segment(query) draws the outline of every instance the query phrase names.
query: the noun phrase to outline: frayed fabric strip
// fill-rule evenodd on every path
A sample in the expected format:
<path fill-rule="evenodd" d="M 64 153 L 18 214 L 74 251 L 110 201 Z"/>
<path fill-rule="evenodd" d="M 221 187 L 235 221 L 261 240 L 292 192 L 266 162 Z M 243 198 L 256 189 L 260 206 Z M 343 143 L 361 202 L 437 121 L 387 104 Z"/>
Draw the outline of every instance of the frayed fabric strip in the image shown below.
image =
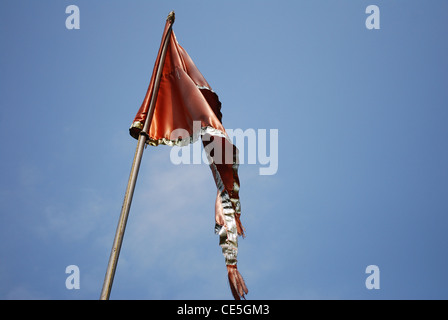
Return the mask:
<path fill-rule="evenodd" d="M 238 236 L 236 223 L 235 212 L 231 203 L 228 195 L 226 191 L 222 191 L 219 195 L 222 205 L 222 211 L 224 219 L 224 226 L 216 225 L 215 228 L 215 233 L 217 233 L 219 237 L 219 245 L 221 246 L 223 255 L 225 259 L 226 265 L 237 265 L 238 245 Z"/>
<path fill-rule="evenodd" d="M 207 135 L 224 138 L 229 142 L 232 143 L 232 142 L 226 133 L 214 128 L 209 126 L 204 126 L 206 127 L 201 127 L 199 131 L 193 132 L 193 134 L 187 137 L 180 139 L 170 139 L 164 138 L 158 139 L 154 139 L 149 136 L 146 143 L 152 146 L 164 145 L 171 146 L 176 146 L 181 147 L 186 146 L 195 142 L 200 138 Z M 134 128 L 141 131 L 143 127 L 143 123 L 136 121 L 131 125 L 130 129 Z"/>

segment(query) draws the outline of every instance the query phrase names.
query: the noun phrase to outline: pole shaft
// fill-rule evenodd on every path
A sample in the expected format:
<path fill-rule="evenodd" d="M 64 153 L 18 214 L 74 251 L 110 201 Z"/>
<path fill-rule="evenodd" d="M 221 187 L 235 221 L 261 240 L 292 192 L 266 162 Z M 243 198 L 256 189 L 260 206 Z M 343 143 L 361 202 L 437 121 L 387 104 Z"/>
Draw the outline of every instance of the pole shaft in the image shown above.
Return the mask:
<path fill-rule="evenodd" d="M 172 29 L 172 24 L 174 21 L 174 12 L 172 12 L 173 17 L 170 21 L 171 23 L 164 41 L 160 62 L 158 66 L 155 82 L 148 111 L 148 115 L 145 121 L 144 127 L 139 136 L 132 166 L 120 216 L 108 264 L 100 298 L 100 300 L 107 300 L 109 299 L 115 273 L 121 248 L 131 205 L 142 157 L 147 138 L 147 132 L 152 119 L 153 112 L 155 105 L 162 72 L 168 45 Z"/>
<path fill-rule="evenodd" d="M 131 205 L 133 195 L 140 165 L 143 153 L 144 146 L 146 142 L 146 138 L 144 135 L 140 135 L 138 141 L 129 179 L 117 228 L 110 257 L 100 298 L 100 300 L 108 300 L 110 295 L 111 289 L 120 252 Z"/>

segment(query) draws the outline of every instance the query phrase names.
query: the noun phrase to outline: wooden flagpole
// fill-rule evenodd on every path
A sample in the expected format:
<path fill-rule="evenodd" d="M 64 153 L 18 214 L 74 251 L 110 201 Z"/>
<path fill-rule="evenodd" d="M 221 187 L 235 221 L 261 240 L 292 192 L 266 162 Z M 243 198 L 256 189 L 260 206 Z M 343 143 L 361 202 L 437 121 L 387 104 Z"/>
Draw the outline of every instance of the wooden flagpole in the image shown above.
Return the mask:
<path fill-rule="evenodd" d="M 174 10 L 168 15 L 167 19 L 170 23 L 168 31 L 164 40 L 163 46 L 154 85 L 150 103 L 146 120 L 143 128 L 139 136 L 132 166 L 120 216 L 107 268 L 101 294 L 100 300 L 107 300 L 109 299 L 115 273 L 122 244 L 124 234 L 129 213 L 142 157 L 147 138 L 147 134 L 151 121 L 156 100 L 167 49 L 170 39 L 172 28 L 175 18 Z"/>

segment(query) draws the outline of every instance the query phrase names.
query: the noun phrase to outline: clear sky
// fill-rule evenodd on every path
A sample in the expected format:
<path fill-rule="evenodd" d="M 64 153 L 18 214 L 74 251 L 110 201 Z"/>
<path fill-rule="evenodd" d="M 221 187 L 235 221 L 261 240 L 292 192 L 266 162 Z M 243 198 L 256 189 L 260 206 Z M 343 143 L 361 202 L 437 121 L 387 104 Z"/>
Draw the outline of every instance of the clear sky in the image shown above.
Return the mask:
<path fill-rule="evenodd" d="M 239 268 L 249 288 L 247 299 L 448 299 L 448 217 L 448 80 L 447 1 L 380 0 L 170 1 L 1 0 L 0 5 L 0 162 L 0 299 L 99 299 L 104 276 L 137 142 L 127 132 L 146 92 L 167 14 L 176 11 L 175 33 L 180 44 L 185 48 L 221 100 L 224 126 L 229 129 L 278 130 L 278 171 L 273 175 L 259 175 L 262 163 L 240 165 L 242 220 L 247 238 L 240 239 Z M 207 164 L 174 165 L 170 160 L 170 147 L 162 146 L 145 150 L 110 299 L 231 299 L 224 261 L 214 230 L 215 186 Z M 75 264 L 80 270 L 80 289 L 66 289 L 66 268 Z M 66 8 L 76 4 L 80 11 L 80 29 L 66 29 Z M 366 288 L 366 268 L 371 264 L 379 267 L 380 289 Z M 366 8 L 371 4 L 378 6 L 380 29 L 366 28 Z"/>

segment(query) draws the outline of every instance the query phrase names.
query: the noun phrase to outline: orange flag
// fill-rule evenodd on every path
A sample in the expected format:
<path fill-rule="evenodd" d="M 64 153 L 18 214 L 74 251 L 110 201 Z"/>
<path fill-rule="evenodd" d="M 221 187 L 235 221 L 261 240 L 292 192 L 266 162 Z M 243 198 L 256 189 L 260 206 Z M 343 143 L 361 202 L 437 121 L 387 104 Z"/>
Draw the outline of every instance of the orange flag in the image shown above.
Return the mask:
<path fill-rule="evenodd" d="M 184 146 L 201 138 L 208 157 L 213 176 L 218 190 L 215 207 L 215 231 L 219 236 L 219 242 L 226 262 L 230 287 L 235 299 L 244 298 L 248 291 L 244 281 L 237 268 L 238 236 L 245 234 L 240 219 L 241 212 L 239 198 L 238 151 L 227 134 L 222 124 L 221 103 L 217 95 L 210 86 L 187 53 L 177 42 L 174 32 L 167 38 L 168 31 L 172 22 L 167 20 L 162 38 L 162 43 L 159 50 L 154 69 L 146 95 L 130 129 L 131 136 L 138 139 L 147 117 L 151 120 L 147 134 L 147 143 L 153 146 L 157 146 L 161 144 L 172 146 Z M 158 66 L 161 62 L 161 55 L 164 41 L 169 41 L 163 66 L 158 92 L 153 93 Z M 149 111 L 149 106 L 153 94 L 157 94 L 155 106 Z"/>

